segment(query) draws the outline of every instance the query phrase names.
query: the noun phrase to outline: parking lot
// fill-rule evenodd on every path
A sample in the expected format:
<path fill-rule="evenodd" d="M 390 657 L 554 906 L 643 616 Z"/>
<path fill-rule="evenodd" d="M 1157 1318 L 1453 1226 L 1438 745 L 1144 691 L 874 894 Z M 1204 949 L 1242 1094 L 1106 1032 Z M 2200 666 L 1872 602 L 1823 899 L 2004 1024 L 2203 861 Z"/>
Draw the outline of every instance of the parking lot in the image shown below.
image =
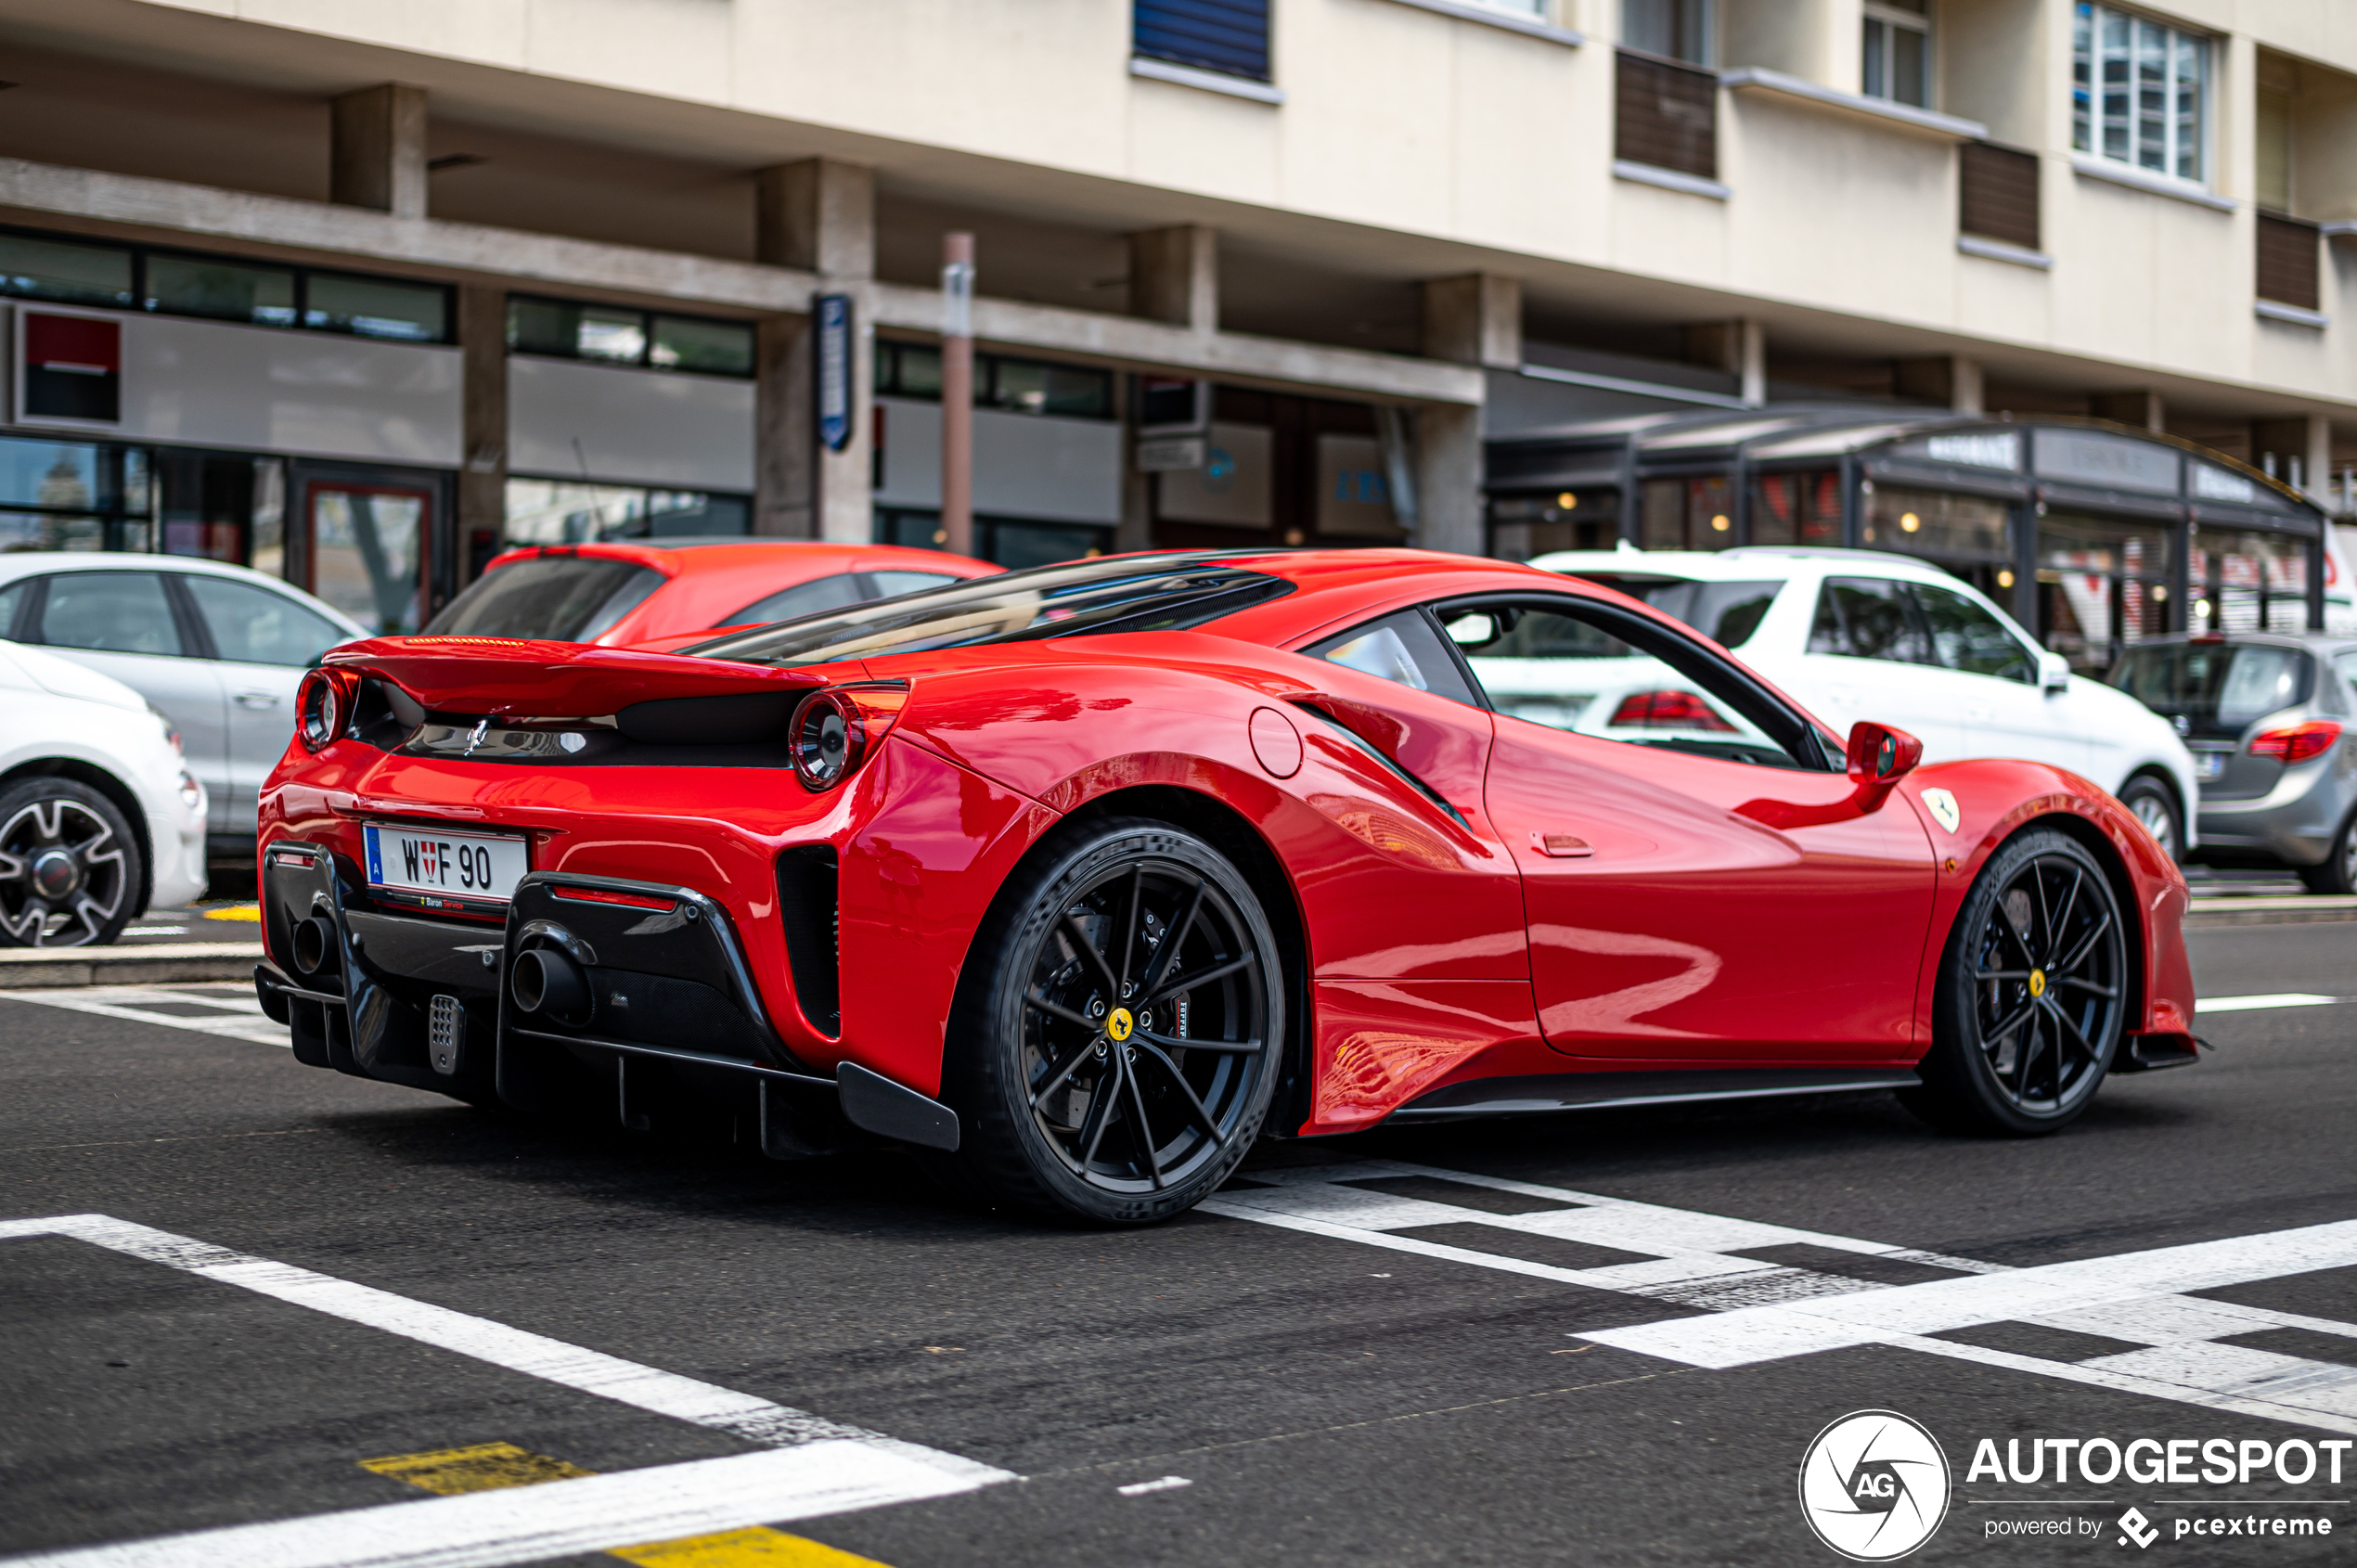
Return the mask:
<path fill-rule="evenodd" d="M 2357 1182 L 2349 1161 L 2351 933 L 2349 923 L 2194 932 L 2204 1011 L 2213 1052 L 2193 1070 L 2113 1080 L 2083 1123 L 2048 1141 L 1985 1143 L 1928 1134 L 1886 1096 L 1638 1112 L 1263 1145 L 1227 1192 L 1174 1225 L 1127 1234 L 1060 1229 L 954 1205 L 889 1154 L 779 1166 L 745 1152 L 519 1119 L 296 1065 L 236 984 L 65 990 L 0 1001 L 0 1551 L 71 1563 L 648 1562 L 1122 1563 L 1828 1561 L 1794 1494 L 1804 1449 L 1836 1417 L 1886 1408 L 1924 1423 L 1954 1472 L 1945 1521 L 1920 1557 L 2059 1562 L 2138 1544 L 2220 1562 L 2346 1559 L 2314 1522 L 2357 1531 Z M 2257 1471 L 2206 1482 L 2200 1459 L 2150 1484 L 1975 1469 L 1983 1438 L 2023 1471 L 2048 1441 L 2222 1440 Z M 2286 1482 L 2272 1456 L 2306 1447 L 2314 1474 Z"/>

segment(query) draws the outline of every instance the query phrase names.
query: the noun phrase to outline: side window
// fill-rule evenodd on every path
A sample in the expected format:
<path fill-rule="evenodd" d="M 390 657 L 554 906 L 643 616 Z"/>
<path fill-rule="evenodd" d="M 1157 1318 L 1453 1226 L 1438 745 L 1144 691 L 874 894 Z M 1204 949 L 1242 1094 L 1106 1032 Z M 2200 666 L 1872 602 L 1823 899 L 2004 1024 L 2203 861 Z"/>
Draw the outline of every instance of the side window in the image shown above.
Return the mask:
<path fill-rule="evenodd" d="M 1822 585 L 1808 651 L 1914 663 L 1934 662 L 1927 642 L 1911 609 L 1903 585 L 1890 580 L 1868 578 L 1828 578 Z"/>
<path fill-rule="evenodd" d="M 308 666 L 323 652 L 348 638 L 339 627 L 284 595 L 246 582 L 187 573 L 181 579 L 197 603 L 222 660 L 296 667 Z"/>
<path fill-rule="evenodd" d="M 875 572 L 869 574 L 879 597 L 891 597 L 942 585 L 960 580 L 952 574 L 897 570 Z"/>
<path fill-rule="evenodd" d="M 1938 663 L 1960 671 L 2035 685 L 2038 672 L 2020 640 L 1995 614 L 1959 593 L 1931 585 L 1918 584 L 1912 586 Z"/>
<path fill-rule="evenodd" d="M 175 655 L 184 651 L 161 574 L 142 572 L 80 572 L 50 576 L 37 640 L 49 646 L 87 650 Z"/>
<path fill-rule="evenodd" d="M 1826 761 L 1814 727 L 1713 652 L 1665 627 L 1606 605 L 1559 601 L 1442 607 L 1438 617 L 1499 713 L 1577 734 L 1763 765 L 1822 769 Z"/>
<path fill-rule="evenodd" d="M 846 607 L 865 601 L 869 598 L 857 573 L 846 572 L 804 582 L 756 600 L 721 621 L 718 625 L 766 624 Z"/>
<path fill-rule="evenodd" d="M 32 579 L 21 579 L 0 589 L 0 639 L 15 639 L 18 635 L 18 622 L 30 594 Z"/>
<path fill-rule="evenodd" d="M 2334 664 L 2340 674 L 2353 688 L 2357 688 L 2357 649 L 2345 649 L 2334 655 Z M 4 628 L 10 623 L 6 611 L 0 611 L 0 628 Z M 4 631 L 0 631 L 0 635 L 6 635 Z"/>
<path fill-rule="evenodd" d="M 1472 705 L 1478 704 L 1452 657 L 1422 612 L 1410 610 L 1370 623 L 1303 649 L 1308 655 L 1398 684 Z"/>

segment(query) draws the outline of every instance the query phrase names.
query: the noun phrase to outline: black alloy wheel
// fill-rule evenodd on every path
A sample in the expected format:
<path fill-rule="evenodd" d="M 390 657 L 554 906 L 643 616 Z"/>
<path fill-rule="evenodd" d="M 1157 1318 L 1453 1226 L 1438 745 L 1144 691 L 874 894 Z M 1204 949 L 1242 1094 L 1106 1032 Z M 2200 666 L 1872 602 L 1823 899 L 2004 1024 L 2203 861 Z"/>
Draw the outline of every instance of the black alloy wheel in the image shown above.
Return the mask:
<path fill-rule="evenodd" d="M 69 947 L 104 945 L 113 941 L 134 914 L 141 883 L 139 849 L 119 810 L 95 789 L 70 778 L 45 777 L 24 779 L 0 791 L 0 946 Z"/>
<path fill-rule="evenodd" d="M 2024 834 L 1991 857 L 1960 911 L 1941 965 L 1934 1015 L 1935 1043 L 1920 1067 L 1925 1086 L 1901 1097 L 1928 1121 L 1958 1130 L 2017 1136 L 2054 1132 L 2082 1113 L 2107 1072 L 2125 1028 L 2131 998 L 2124 919 L 2109 880 L 2088 849 L 2066 834 L 2043 829 Z"/>
<path fill-rule="evenodd" d="M 1044 847 L 1010 880 L 973 949 L 953 1022 L 946 1092 L 960 1112 L 964 1137 L 959 1155 L 931 1161 L 998 1202 L 1099 1223 L 1148 1224 L 1180 1213 L 1217 1188 L 1256 1138 L 1270 1100 L 1283 1039 L 1282 978 L 1273 935 L 1249 886 L 1228 860 L 1201 838 L 1161 823 L 1110 819 Z"/>

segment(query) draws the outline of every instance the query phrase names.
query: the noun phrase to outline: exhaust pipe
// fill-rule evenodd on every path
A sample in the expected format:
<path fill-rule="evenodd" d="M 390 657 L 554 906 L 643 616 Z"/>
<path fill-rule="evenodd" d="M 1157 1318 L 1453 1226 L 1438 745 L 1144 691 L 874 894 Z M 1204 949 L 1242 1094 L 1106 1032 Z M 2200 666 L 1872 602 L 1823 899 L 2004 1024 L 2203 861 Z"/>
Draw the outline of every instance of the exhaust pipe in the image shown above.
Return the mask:
<path fill-rule="evenodd" d="M 295 968 L 305 978 L 314 977 L 332 969 L 335 945 L 333 926 L 325 916 L 315 914 L 297 923 L 292 933 L 290 956 Z"/>
<path fill-rule="evenodd" d="M 586 1021 L 592 1000 L 587 980 L 579 965 L 562 952 L 552 948 L 535 947 L 518 954 L 511 970 L 510 993 L 519 1010 L 525 1014 L 545 1014 L 561 1021 Z"/>

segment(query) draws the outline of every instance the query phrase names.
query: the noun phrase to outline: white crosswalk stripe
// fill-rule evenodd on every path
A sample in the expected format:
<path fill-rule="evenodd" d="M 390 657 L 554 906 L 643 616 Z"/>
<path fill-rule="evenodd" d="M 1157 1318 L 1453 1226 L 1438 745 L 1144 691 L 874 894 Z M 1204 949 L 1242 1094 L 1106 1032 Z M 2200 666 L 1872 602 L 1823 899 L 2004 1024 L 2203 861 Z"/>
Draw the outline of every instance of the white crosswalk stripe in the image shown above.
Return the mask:
<path fill-rule="evenodd" d="M 2287 1327 L 2357 1340 L 2357 1325 L 2193 1297 L 2183 1292 L 2357 1265 L 2357 1221 L 2021 1269 L 1874 1241 L 1403 1163 L 1369 1161 L 1287 1170 L 1260 1170 L 1201 1205 L 1206 1214 L 1704 1310 L 1696 1314 L 1576 1336 L 1692 1366 L 1722 1369 L 1868 1344 L 1897 1347 L 2336 1431 L 2357 1433 L 2357 1367 L 2216 1342 Z M 1642 1255 L 1640 1260 L 1576 1267 L 1401 1233 L 1440 1225 L 1480 1226 Z M 2138 1348 L 2075 1362 L 1999 1351 L 1936 1335 L 2007 1321 L 2116 1340 Z M 1952 1277 L 1897 1285 L 1740 1255 L 1745 1252 L 1797 1246 L 1947 1271 Z M 1560 1205 L 1530 1214 L 1496 1214 L 1430 1196 L 1433 1182 L 1511 1193 Z M 1403 1198 L 1364 1184 L 1420 1180 L 1426 1195 Z"/>
<path fill-rule="evenodd" d="M 32 990 L 0 990 L 1 998 L 285 1047 L 290 1047 L 289 1030 L 264 1017 L 250 984 L 236 982 L 175 984 L 94 986 Z"/>

